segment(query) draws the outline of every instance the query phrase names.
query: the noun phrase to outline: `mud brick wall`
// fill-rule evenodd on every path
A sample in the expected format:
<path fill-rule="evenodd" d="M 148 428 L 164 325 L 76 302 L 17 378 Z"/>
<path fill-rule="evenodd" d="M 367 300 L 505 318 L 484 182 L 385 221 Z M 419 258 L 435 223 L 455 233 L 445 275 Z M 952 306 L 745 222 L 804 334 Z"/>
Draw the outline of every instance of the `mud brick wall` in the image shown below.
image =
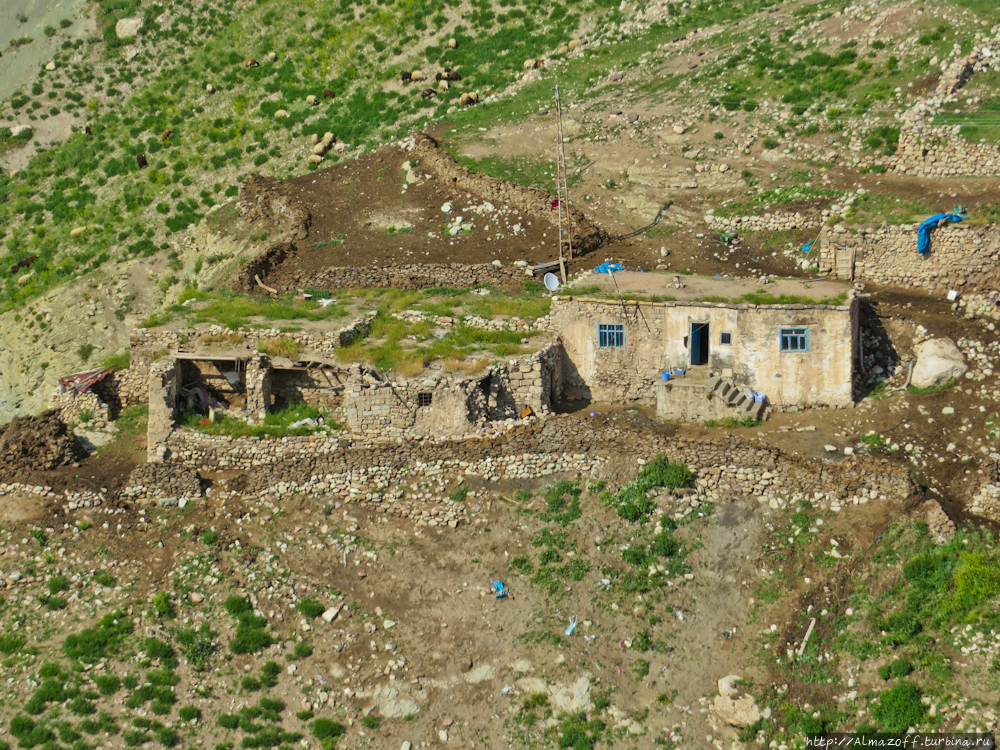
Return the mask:
<path fill-rule="evenodd" d="M 903 225 L 871 229 L 861 228 L 852 232 L 841 226 L 824 230 L 821 236 L 819 261 L 820 271 L 830 273 L 839 278 L 896 286 L 919 287 L 938 293 L 954 289 L 968 293 L 995 288 L 1000 278 L 997 267 L 1000 256 L 1000 227 L 995 225 L 981 226 L 967 224 L 963 222 L 932 230 L 930 252 L 923 256 L 916 253 L 918 225 Z"/>

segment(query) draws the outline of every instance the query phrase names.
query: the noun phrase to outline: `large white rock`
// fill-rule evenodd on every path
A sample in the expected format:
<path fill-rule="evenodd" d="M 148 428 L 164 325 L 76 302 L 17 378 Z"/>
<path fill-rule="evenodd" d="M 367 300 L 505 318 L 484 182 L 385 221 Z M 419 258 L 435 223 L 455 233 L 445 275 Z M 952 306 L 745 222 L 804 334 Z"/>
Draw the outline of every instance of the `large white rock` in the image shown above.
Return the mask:
<path fill-rule="evenodd" d="M 718 688 L 720 696 L 730 697 L 734 697 L 739 694 L 739 690 L 734 685 L 743 678 L 739 675 L 732 674 L 724 677 L 718 680 Z"/>
<path fill-rule="evenodd" d="M 917 358 L 911 382 L 913 386 L 920 388 L 939 386 L 961 377 L 967 369 L 963 355 L 951 339 L 940 338 L 927 340 L 914 347 Z"/>
<path fill-rule="evenodd" d="M 752 696 L 746 695 L 735 700 L 730 697 L 721 695 L 714 698 L 714 711 L 721 720 L 733 726 L 740 727 L 750 727 L 762 717 L 761 712 Z"/>
<path fill-rule="evenodd" d="M 141 17 L 121 18 L 116 24 L 115 29 L 117 37 L 122 40 L 134 38 L 144 22 Z"/>

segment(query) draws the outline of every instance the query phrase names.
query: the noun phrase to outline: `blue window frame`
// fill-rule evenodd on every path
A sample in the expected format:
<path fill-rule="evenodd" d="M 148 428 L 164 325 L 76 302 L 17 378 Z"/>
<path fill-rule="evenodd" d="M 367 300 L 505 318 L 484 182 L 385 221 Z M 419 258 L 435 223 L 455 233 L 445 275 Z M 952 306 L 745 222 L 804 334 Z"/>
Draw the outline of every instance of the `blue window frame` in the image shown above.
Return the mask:
<path fill-rule="evenodd" d="M 623 348 L 625 344 L 624 324 L 599 324 L 598 328 L 599 348 Z"/>
<path fill-rule="evenodd" d="M 809 350 L 808 333 L 808 328 L 782 328 L 780 331 L 780 352 L 805 352 Z"/>

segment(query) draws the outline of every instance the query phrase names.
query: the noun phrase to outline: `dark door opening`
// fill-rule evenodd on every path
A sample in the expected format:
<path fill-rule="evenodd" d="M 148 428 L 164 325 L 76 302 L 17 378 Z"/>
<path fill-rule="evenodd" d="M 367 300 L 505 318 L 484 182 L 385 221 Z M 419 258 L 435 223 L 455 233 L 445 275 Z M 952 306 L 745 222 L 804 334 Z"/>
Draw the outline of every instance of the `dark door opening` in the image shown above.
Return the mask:
<path fill-rule="evenodd" d="M 694 366 L 708 364 L 709 358 L 709 345 L 710 339 L 708 323 L 691 323 L 691 365 Z"/>

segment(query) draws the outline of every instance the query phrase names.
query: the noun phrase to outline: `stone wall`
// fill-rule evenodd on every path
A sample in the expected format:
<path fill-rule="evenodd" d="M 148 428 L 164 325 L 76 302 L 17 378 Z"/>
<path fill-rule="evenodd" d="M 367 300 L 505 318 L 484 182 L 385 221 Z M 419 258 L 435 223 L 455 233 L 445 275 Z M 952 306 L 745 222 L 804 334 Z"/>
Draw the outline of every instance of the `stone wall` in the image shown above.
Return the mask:
<path fill-rule="evenodd" d="M 333 289 L 356 288 L 393 288 L 410 290 L 440 287 L 464 288 L 488 286 L 511 291 L 522 291 L 526 276 L 524 269 L 514 266 L 495 266 L 491 264 L 455 264 L 418 264 L 360 267 L 330 267 L 314 273 L 302 274 L 295 277 L 289 288 Z"/>
<path fill-rule="evenodd" d="M 341 407 L 343 403 L 346 372 L 327 368 L 299 369 L 286 369 L 276 368 L 270 372 L 271 408 L 282 408 L 298 403 L 303 403 L 317 408 L 332 409 Z"/>
<path fill-rule="evenodd" d="M 820 223 L 818 219 L 814 217 L 803 216 L 800 212 L 791 213 L 787 212 L 776 212 L 757 215 L 726 217 L 721 217 L 710 213 L 705 216 L 705 221 L 714 231 L 725 232 L 748 231 L 779 231 L 819 227 Z"/>
<path fill-rule="evenodd" d="M 852 383 L 857 321 L 857 303 L 851 299 L 845 305 L 766 305 L 688 302 L 655 303 L 556 297 L 545 325 L 560 332 L 565 353 L 563 366 L 565 386 L 592 400 L 619 403 L 633 402 L 655 404 L 657 384 L 664 369 L 690 369 L 692 360 L 689 344 L 692 323 L 708 323 L 710 341 L 707 368 L 765 395 L 773 405 L 842 406 L 852 405 Z M 808 351 L 780 353 L 781 328 L 808 328 Z M 624 324 L 625 344 L 622 348 L 599 348 L 598 324 Z M 730 344 L 720 343 L 723 331 L 730 334 Z"/>
<path fill-rule="evenodd" d="M 938 127 L 908 123 L 902 126 L 896 153 L 883 159 L 882 163 L 889 171 L 923 177 L 974 176 L 994 177 L 1000 175 L 1000 146 L 992 144 L 971 142 L 962 137 L 957 127 Z"/>
<path fill-rule="evenodd" d="M 537 352 L 492 365 L 479 377 L 458 379 L 438 378 L 392 382 L 372 372 L 345 382 L 344 409 L 347 426 L 354 435 L 369 441 L 390 440 L 418 437 L 467 437 L 482 430 L 495 431 L 510 428 L 524 407 L 530 407 L 535 414 L 543 414 L 551 409 L 552 402 L 561 396 L 561 345 L 557 340 Z"/>
<path fill-rule="evenodd" d="M 173 359 L 161 359 L 153 363 L 150 370 L 148 403 L 149 407 L 147 435 L 147 460 L 152 463 L 162 463 L 167 456 L 163 444 L 173 431 L 174 426 L 177 394 L 179 386 L 179 374 Z"/>
<path fill-rule="evenodd" d="M 916 253 L 918 225 L 887 226 L 878 229 L 862 228 L 851 231 L 841 225 L 823 231 L 820 240 L 819 266 L 822 273 L 830 273 L 839 278 L 903 287 L 919 287 L 940 293 L 953 289 L 968 293 L 996 288 L 1000 278 L 997 268 L 1000 257 L 1000 227 L 993 225 L 974 225 L 964 222 L 932 229 L 930 252 L 922 256 Z"/>
<path fill-rule="evenodd" d="M 674 438 L 600 422 L 566 417 L 550 417 L 497 438 L 462 441 L 404 441 L 393 447 L 347 447 L 335 438 L 316 436 L 274 441 L 247 439 L 232 440 L 186 432 L 170 436 L 171 466 L 195 469 L 243 469 L 239 486 L 244 493 L 306 494 L 368 504 L 378 513 L 396 513 L 404 479 L 433 477 L 446 470 L 490 481 L 530 478 L 568 471 L 582 472 L 617 483 L 628 481 L 637 469 L 633 459 L 648 460 L 661 453 L 670 460 L 685 463 L 698 473 L 695 485 L 698 496 L 713 500 L 750 496 L 778 507 L 794 495 L 818 499 L 835 511 L 847 505 L 877 500 L 904 500 L 916 491 L 906 464 L 860 456 L 849 457 L 838 463 L 793 457 L 758 442 L 727 435 L 707 440 Z M 129 480 L 128 486 L 142 487 L 146 496 L 160 496 L 153 475 Z M 165 491 L 172 497 L 179 489 L 173 483 Z"/>

